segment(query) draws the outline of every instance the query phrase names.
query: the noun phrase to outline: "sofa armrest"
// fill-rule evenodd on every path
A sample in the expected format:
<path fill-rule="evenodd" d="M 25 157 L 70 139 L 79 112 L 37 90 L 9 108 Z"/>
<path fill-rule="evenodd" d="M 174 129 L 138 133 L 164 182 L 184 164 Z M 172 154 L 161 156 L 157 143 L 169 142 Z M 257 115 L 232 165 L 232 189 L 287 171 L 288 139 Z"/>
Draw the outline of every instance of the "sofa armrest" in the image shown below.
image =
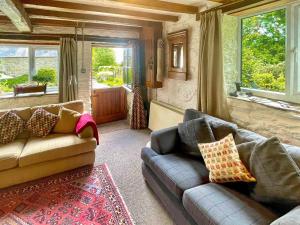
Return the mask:
<path fill-rule="evenodd" d="M 159 154 L 167 154 L 175 151 L 176 147 L 178 147 L 180 142 L 180 139 L 178 131 L 178 127 L 176 126 L 177 127 L 173 127 L 160 130 L 152 132 L 151 135 L 151 148 L 156 152 Z"/>
<path fill-rule="evenodd" d="M 91 126 L 88 126 L 82 130 L 78 135 L 79 138 L 93 138 L 94 136 L 93 130 Z"/>
<path fill-rule="evenodd" d="M 300 225 L 300 206 L 298 206 L 286 214 L 276 220 L 270 224 L 273 225 Z"/>

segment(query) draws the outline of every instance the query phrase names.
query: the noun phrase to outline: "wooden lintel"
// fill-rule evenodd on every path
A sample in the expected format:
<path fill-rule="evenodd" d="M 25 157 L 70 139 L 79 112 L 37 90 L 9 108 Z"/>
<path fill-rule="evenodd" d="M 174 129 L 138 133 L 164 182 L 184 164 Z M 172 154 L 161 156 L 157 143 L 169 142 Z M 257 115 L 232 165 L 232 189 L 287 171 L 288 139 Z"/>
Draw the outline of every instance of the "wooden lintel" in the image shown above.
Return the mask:
<path fill-rule="evenodd" d="M 33 34 L 35 33 L 28 34 L 3 32 L 1 33 L 0 34 L 0 40 L 7 40 L 14 41 L 12 40 L 32 41 L 58 41 L 63 37 L 75 37 L 75 35 L 73 34 Z M 106 43 L 116 44 L 129 42 L 131 40 L 135 40 L 137 39 L 124 38 L 120 38 L 106 37 L 91 35 L 87 35 L 81 36 L 83 35 L 78 35 L 77 37 L 79 41 L 83 40 L 88 41 Z"/>
<path fill-rule="evenodd" d="M 141 27 L 128 26 L 120 25 L 107 24 L 99 23 L 92 23 L 80 22 L 65 20 L 56 20 L 48 19 L 32 18 L 31 21 L 33 26 L 45 26 L 64 27 L 80 27 L 96 29 L 115 30 L 123 31 L 140 32 L 141 28 Z"/>
<path fill-rule="evenodd" d="M 96 15 L 79 13 L 67 12 L 49 10 L 35 9 L 30 8 L 26 9 L 27 13 L 31 16 L 44 16 L 54 18 L 60 18 L 76 20 L 81 21 L 91 21 L 115 23 L 120 25 L 125 24 L 125 25 L 144 26 L 151 26 L 157 27 L 155 26 L 162 27 L 162 23 L 161 22 L 157 22 L 142 20 L 124 18 L 109 16 Z"/>
<path fill-rule="evenodd" d="M 23 3 L 25 8 L 30 8 L 41 7 L 45 9 L 54 8 L 66 9 L 71 10 L 78 10 L 83 12 L 84 13 L 89 14 L 89 12 L 107 13 L 112 14 L 135 17 L 140 18 L 152 20 L 165 21 L 171 21 L 175 22 L 179 20 L 178 16 L 169 15 L 145 12 L 134 10 L 123 9 L 111 7 L 102 6 L 89 4 L 73 3 L 69 2 L 65 2 L 53 0 L 22 0 L 22 4 Z"/>
<path fill-rule="evenodd" d="M 32 28 L 30 20 L 20 0 L 1 0 L 0 3 L 0 11 L 2 11 L 11 21 L 20 32 L 31 32 L 32 30 Z"/>

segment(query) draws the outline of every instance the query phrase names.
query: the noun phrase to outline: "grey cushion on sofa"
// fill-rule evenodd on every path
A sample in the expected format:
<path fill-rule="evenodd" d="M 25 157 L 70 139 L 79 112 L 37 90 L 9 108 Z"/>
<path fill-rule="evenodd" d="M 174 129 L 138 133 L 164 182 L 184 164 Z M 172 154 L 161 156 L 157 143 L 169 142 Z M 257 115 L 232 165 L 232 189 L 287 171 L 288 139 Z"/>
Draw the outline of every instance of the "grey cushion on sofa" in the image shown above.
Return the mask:
<path fill-rule="evenodd" d="M 268 225 L 278 217 L 276 215 L 255 201 L 239 193 L 221 185 L 210 183 L 193 188 L 186 191 L 183 196 L 183 204 L 186 210 L 199 225 L 205 224 L 218 225 Z"/>
<path fill-rule="evenodd" d="M 287 150 L 295 162 L 300 169 L 300 147 L 290 145 L 284 144 L 285 149 Z"/>
<path fill-rule="evenodd" d="M 300 225 L 300 206 L 298 206 L 283 216 L 271 223 L 271 225 Z"/>
<path fill-rule="evenodd" d="M 207 115 L 205 115 L 205 117 L 208 122 L 209 123 L 213 133 L 216 140 L 216 141 L 220 140 L 225 137 L 231 133 L 232 133 L 234 137 L 238 128 L 236 124 L 222 120 L 222 119 L 217 118 Z"/>
<path fill-rule="evenodd" d="M 209 181 L 208 177 L 209 173 L 204 164 L 201 163 L 201 161 L 194 157 L 191 157 L 184 154 L 173 154 L 163 155 L 153 154 L 153 150 L 149 148 L 143 148 L 142 153 L 142 159 L 146 164 L 156 175 L 160 180 L 177 199 L 181 199 L 184 191 L 190 188 L 200 185 Z"/>
<path fill-rule="evenodd" d="M 193 109 L 186 109 L 185 114 L 184 112 L 184 117 L 183 122 L 185 122 L 199 118 L 203 118 L 205 114 L 197 110 Z"/>
<path fill-rule="evenodd" d="M 249 142 L 247 142 L 236 145 L 239 155 L 240 158 L 243 163 L 247 168 L 249 171 L 250 167 L 250 160 L 251 154 L 254 149 L 257 142 L 253 141 Z"/>
<path fill-rule="evenodd" d="M 252 196 L 258 201 L 266 203 L 277 203 L 281 205 L 296 205 L 300 204 L 300 172 L 299 168 L 278 139 L 274 137 L 262 142 L 256 144 L 250 158 L 250 171 L 257 180 L 257 182 L 254 188 Z"/>
<path fill-rule="evenodd" d="M 213 142 L 216 140 L 215 139 L 209 124 L 208 123 L 205 118 L 200 118 L 188 121 L 187 121 L 178 125 L 178 132 L 180 137 L 181 143 L 181 150 L 185 153 L 193 155 L 201 156 L 201 154 L 198 147 L 198 143 L 208 143 Z"/>
<path fill-rule="evenodd" d="M 258 142 L 265 141 L 267 138 L 260 135 L 251 131 L 243 129 L 239 129 L 236 131 L 235 140 L 236 145 L 241 144 L 247 142 L 251 142 L 253 141 Z"/>
<path fill-rule="evenodd" d="M 213 132 L 214 136 L 216 140 L 219 140 L 225 137 L 229 134 L 232 133 L 235 137 L 235 133 L 238 128 L 236 124 L 208 115 L 202 112 L 198 111 L 194 109 L 188 109 L 185 111 L 184 118 L 184 122 L 192 120 L 199 118 L 206 118 L 210 125 Z"/>

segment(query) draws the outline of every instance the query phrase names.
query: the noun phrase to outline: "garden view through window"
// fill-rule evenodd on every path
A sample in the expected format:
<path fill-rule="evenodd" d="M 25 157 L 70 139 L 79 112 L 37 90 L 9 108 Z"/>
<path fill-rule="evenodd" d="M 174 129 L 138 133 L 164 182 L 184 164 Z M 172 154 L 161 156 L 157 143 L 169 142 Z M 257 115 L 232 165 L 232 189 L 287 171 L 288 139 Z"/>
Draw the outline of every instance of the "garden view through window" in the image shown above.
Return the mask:
<path fill-rule="evenodd" d="M 120 86 L 125 85 L 131 88 L 133 80 L 132 78 L 133 74 L 132 59 L 132 48 L 117 48 L 97 47 L 93 47 L 92 52 L 92 67 L 93 71 L 92 75 L 93 79 L 93 89 L 101 88 L 116 87 Z"/>
<path fill-rule="evenodd" d="M 242 52 L 241 79 L 243 87 L 277 92 L 286 92 L 286 47 L 287 31 L 286 8 L 274 11 L 265 13 L 241 19 L 241 24 Z"/>
<path fill-rule="evenodd" d="M 20 45 L 0 45 L 0 96 L 5 96 L 10 95 L 14 92 L 14 88 L 18 86 L 24 87 L 30 85 L 47 85 L 47 93 L 54 92 L 58 92 L 58 75 L 59 53 L 58 46 L 42 46 Z"/>

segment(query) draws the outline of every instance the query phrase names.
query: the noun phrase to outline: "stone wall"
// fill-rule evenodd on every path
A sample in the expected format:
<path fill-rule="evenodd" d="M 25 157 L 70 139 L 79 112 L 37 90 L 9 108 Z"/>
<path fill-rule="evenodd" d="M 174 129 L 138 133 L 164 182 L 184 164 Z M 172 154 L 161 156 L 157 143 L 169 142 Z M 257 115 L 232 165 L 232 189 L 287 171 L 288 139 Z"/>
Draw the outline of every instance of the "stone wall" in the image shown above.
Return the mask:
<path fill-rule="evenodd" d="M 277 136 L 282 142 L 295 145 L 300 146 L 300 112 L 286 111 L 278 109 L 271 108 L 267 106 L 252 102 L 246 102 L 248 101 L 233 98 L 229 98 L 228 100 L 231 111 L 231 115 L 234 122 L 238 124 L 240 127 L 249 129 L 267 137 Z"/>
<path fill-rule="evenodd" d="M 182 109 L 191 108 L 197 108 L 197 89 L 198 79 L 199 51 L 200 27 L 199 22 L 197 22 L 194 15 L 183 15 L 178 22 L 168 22 L 164 23 L 163 37 L 165 41 L 168 33 L 179 31 L 184 29 L 188 29 L 188 49 L 189 53 L 188 58 L 188 80 L 184 81 L 176 80 L 167 78 L 167 64 L 165 67 L 165 72 L 163 84 L 163 88 L 157 90 L 154 94 L 156 96 L 155 99 L 175 106 Z M 168 56 L 168 52 L 166 47 L 165 52 L 166 60 Z"/>
<path fill-rule="evenodd" d="M 24 107 L 30 107 L 39 105 L 54 104 L 58 103 L 58 95 L 56 94 L 51 94 L 49 95 L 32 96 L 28 97 L 19 97 L 1 98 L 0 101 L 0 109 L 10 109 Z"/>

